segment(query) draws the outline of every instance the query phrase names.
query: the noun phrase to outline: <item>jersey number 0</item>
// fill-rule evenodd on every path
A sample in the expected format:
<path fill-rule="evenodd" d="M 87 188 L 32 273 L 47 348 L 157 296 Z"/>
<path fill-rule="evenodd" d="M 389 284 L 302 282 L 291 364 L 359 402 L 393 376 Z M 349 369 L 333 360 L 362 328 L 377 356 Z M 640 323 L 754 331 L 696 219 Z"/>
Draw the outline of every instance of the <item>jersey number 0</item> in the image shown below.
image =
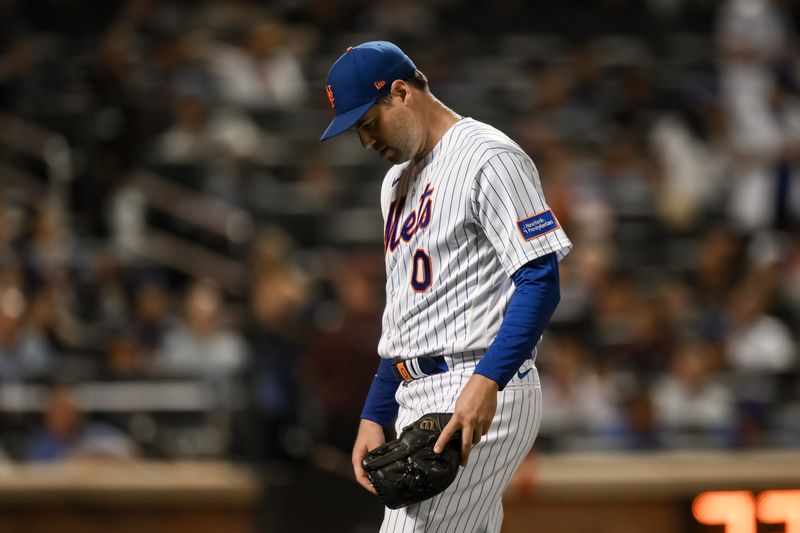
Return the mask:
<path fill-rule="evenodd" d="M 411 284 L 415 292 L 424 292 L 428 290 L 432 283 L 432 267 L 430 257 L 422 247 L 415 250 L 412 260 Z"/>

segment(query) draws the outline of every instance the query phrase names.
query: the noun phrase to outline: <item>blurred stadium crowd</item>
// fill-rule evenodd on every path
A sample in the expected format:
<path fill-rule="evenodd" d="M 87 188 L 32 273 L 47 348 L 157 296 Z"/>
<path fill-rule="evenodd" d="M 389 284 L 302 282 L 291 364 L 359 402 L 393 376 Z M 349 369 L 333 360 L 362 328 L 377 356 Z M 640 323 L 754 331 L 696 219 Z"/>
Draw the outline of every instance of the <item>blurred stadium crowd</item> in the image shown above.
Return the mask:
<path fill-rule="evenodd" d="M 459 113 L 499 126 L 526 149 L 538 166 L 548 197 L 576 247 L 562 265 L 562 300 L 538 355 L 546 403 L 538 450 L 793 447 L 800 441 L 800 85 L 796 39 L 797 3 L 766 0 L 589 0 L 555 3 L 544 1 L 364 0 L 176 1 L 0 0 L 0 454 L 12 460 L 55 460 L 77 456 L 227 457 L 257 462 L 315 455 L 327 445 L 348 455 L 363 398 L 373 373 L 383 300 L 382 225 L 378 202 L 383 163 L 352 138 L 317 141 L 331 114 L 322 86 L 328 68 L 347 46 L 377 38 L 397 41 L 430 78 L 434 93 Z"/>

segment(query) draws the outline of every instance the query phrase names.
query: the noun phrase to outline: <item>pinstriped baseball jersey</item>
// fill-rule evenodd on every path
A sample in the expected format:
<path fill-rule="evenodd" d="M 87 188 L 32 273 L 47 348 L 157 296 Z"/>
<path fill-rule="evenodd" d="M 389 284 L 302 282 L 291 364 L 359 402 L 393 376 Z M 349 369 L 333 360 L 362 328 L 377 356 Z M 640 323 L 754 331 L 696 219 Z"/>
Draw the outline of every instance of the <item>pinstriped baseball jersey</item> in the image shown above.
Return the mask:
<path fill-rule="evenodd" d="M 378 350 L 380 356 L 408 359 L 422 355 L 448 355 L 486 349 L 498 333 L 506 307 L 514 291 L 510 275 L 531 260 L 555 252 L 560 260 L 573 247 L 545 200 L 536 167 L 519 146 L 497 129 L 472 119 L 463 118 L 450 128 L 429 154 L 419 162 L 408 162 L 391 168 L 384 179 L 381 194 L 381 205 L 385 223 L 384 248 L 387 280 L 386 301 Z"/>

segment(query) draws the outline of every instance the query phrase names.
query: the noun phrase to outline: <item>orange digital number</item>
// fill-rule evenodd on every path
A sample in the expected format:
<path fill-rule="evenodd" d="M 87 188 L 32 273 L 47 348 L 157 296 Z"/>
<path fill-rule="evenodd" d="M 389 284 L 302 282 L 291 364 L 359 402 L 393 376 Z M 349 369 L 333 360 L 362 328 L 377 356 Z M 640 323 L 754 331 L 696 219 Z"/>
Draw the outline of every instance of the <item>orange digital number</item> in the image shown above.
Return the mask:
<path fill-rule="evenodd" d="M 757 517 L 760 522 L 768 524 L 785 523 L 785 533 L 800 533 L 800 490 L 788 490 L 784 491 L 770 490 L 760 494 L 756 503 Z"/>
<path fill-rule="evenodd" d="M 708 525 L 725 525 L 725 533 L 756 533 L 756 527 L 755 499 L 752 493 L 748 491 L 727 491 L 725 492 L 708 492 L 698 495 L 695 499 L 692 506 L 693 515 L 700 523 Z"/>
<path fill-rule="evenodd" d="M 757 521 L 767 524 L 785 524 L 785 533 L 800 533 L 800 490 L 770 490 L 760 494 L 757 499 L 748 491 L 723 491 L 702 493 L 695 498 L 692 507 L 693 516 L 701 523 L 708 525 L 725 525 L 725 533 L 756 533 Z"/>

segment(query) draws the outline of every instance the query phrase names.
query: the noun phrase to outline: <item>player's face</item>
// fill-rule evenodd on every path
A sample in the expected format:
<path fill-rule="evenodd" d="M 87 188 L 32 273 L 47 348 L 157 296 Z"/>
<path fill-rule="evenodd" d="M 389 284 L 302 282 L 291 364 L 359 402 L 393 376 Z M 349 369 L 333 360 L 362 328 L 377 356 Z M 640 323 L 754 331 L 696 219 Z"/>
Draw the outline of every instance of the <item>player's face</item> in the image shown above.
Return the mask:
<path fill-rule="evenodd" d="M 375 103 L 354 126 L 364 147 L 374 149 L 382 157 L 394 164 L 402 163 L 412 158 L 419 150 L 413 116 L 410 110 L 394 98 L 388 103 Z"/>

